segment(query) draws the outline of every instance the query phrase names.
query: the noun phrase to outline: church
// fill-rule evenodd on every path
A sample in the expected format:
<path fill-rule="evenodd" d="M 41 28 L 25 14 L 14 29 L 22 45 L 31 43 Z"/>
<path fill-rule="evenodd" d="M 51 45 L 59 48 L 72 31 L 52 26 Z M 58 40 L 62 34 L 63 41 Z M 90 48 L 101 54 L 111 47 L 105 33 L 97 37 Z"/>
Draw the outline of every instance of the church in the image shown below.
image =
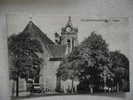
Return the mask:
<path fill-rule="evenodd" d="M 55 40 L 53 41 L 44 33 L 40 30 L 38 26 L 37 26 L 31 21 L 30 20 L 23 31 L 24 33 L 28 33 L 27 32 L 31 34 L 31 38 L 40 41 L 41 44 L 43 48 L 44 53 L 40 55 L 43 59 L 44 60 L 42 65 L 41 66 L 39 81 L 39 84 L 43 84 L 42 85 L 44 89 L 48 89 L 50 91 L 54 91 L 59 87 L 60 83 L 59 81 L 60 81 L 57 77 L 56 72 L 57 74 L 57 70 L 63 58 L 71 52 L 74 47 L 78 45 L 78 28 L 75 28 L 72 23 L 71 17 L 69 15 L 67 23 L 61 29 L 61 33 L 59 33 L 55 32 Z"/>

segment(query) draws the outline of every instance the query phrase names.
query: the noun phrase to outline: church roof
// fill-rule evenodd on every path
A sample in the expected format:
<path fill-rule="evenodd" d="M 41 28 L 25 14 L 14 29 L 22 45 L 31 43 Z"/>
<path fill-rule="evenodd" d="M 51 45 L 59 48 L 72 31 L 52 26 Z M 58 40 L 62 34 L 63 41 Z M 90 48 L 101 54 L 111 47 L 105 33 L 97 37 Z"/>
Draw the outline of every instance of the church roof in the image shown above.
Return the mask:
<path fill-rule="evenodd" d="M 29 21 L 29 22 L 26 26 L 22 33 L 29 33 L 31 37 L 39 38 L 42 42 L 45 47 L 48 51 L 50 54 L 51 52 L 52 57 L 56 57 L 55 58 L 59 57 L 60 58 L 64 56 L 65 54 L 65 49 L 66 51 L 65 46 L 60 45 L 56 45 L 46 34 L 41 31 L 39 27 L 35 25 L 32 21 Z"/>
<path fill-rule="evenodd" d="M 31 21 L 29 21 L 29 22 L 23 31 L 25 33 L 29 33 L 33 36 L 35 37 L 39 37 L 42 41 L 43 43 L 47 45 L 51 44 L 55 44 L 54 43 L 51 39 L 47 37 L 47 35 L 40 30 L 38 26 L 37 26 Z"/>

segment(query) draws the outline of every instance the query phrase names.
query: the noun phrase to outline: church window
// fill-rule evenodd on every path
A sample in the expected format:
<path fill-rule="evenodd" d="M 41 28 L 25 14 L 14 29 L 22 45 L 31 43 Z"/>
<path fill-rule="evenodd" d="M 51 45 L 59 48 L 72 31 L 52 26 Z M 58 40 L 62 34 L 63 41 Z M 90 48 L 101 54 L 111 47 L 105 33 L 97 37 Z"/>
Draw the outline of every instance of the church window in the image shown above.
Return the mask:
<path fill-rule="evenodd" d="M 70 45 L 70 39 L 67 39 L 67 43 L 69 47 Z"/>

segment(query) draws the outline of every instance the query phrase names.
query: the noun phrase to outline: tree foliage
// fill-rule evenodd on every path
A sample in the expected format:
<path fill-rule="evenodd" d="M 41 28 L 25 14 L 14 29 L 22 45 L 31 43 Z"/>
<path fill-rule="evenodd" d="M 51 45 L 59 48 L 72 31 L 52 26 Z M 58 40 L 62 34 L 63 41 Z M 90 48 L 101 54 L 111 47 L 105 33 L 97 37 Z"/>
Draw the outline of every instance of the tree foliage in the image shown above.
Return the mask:
<path fill-rule="evenodd" d="M 65 80 L 71 78 L 77 78 L 79 79 L 81 84 L 83 83 L 81 82 L 88 84 L 93 87 L 94 85 L 96 86 L 101 84 L 102 85 L 106 85 L 115 84 L 114 81 L 115 80 L 121 80 L 122 76 L 125 80 L 129 79 L 129 72 L 128 74 L 129 68 L 129 62 L 125 55 L 122 54 L 122 53 L 114 51 L 114 52 L 109 51 L 108 46 L 108 45 L 101 35 L 99 35 L 94 32 L 92 32 L 90 36 L 83 41 L 79 46 L 75 47 L 71 53 L 67 56 L 61 64 L 57 71 L 57 75 L 58 74 Z M 117 82 L 118 84 L 118 81 Z"/>
<path fill-rule="evenodd" d="M 93 32 L 92 32 L 90 36 L 83 41 L 79 46 L 74 48 L 74 49 L 71 53 L 71 54 L 67 56 L 60 66 L 59 71 L 60 69 L 60 74 L 62 71 L 62 76 L 66 76 L 65 73 L 69 72 L 68 70 L 70 69 L 74 71 L 74 73 L 70 75 L 76 74 L 76 77 L 78 74 L 78 76 L 81 80 L 84 79 L 89 79 L 90 77 L 94 77 L 91 79 L 94 79 L 99 72 L 102 71 L 101 68 L 103 65 L 107 65 L 108 61 L 109 51 L 108 53 L 109 49 L 108 51 L 108 45 L 105 41 L 101 36 L 102 35 L 98 35 Z"/>
<path fill-rule="evenodd" d="M 119 84 L 121 89 L 126 90 L 124 91 L 129 90 L 129 62 L 128 58 L 123 54 L 119 52 L 121 51 L 112 51 L 114 52 L 110 52 L 110 62 L 111 64 L 110 69 L 115 75 L 115 82 Z"/>
<path fill-rule="evenodd" d="M 39 57 L 37 53 L 43 53 L 42 45 L 41 45 L 40 41 L 36 40 L 37 39 L 32 39 L 29 33 L 21 33 L 19 34 L 15 34 L 11 35 L 8 39 L 8 46 L 9 60 L 11 64 L 10 65 L 10 71 L 11 69 L 10 74 L 12 75 L 10 75 L 12 79 L 17 79 L 15 78 L 19 77 L 27 79 L 29 77 L 33 78 L 34 77 L 40 72 L 40 66 L 42 62 L 43 61 L 41 57 Z"/>

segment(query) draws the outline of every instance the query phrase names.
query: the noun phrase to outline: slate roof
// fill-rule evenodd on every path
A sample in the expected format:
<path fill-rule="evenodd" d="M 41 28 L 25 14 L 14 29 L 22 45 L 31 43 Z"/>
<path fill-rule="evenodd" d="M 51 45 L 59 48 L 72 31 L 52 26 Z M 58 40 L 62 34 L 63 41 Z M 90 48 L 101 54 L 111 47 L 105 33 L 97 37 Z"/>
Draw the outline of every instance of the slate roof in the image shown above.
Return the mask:
<path fill-rule="evenodd" d="M 22 33 L 28 33 L 32 36 L 30 37 L 35 37 L 40 39 L 45 47 L 49 52 L 50 54 L 51 52 L 52 57 L 55 58 L 60 58 L 64 57 L 66 48 L 66 46 L 62 45 L 56 45 L 45 33 L 41 31 L 39 27 L 35 25 L 32 21 L 29 21 L 29 22 L 24 29 Z"/>

